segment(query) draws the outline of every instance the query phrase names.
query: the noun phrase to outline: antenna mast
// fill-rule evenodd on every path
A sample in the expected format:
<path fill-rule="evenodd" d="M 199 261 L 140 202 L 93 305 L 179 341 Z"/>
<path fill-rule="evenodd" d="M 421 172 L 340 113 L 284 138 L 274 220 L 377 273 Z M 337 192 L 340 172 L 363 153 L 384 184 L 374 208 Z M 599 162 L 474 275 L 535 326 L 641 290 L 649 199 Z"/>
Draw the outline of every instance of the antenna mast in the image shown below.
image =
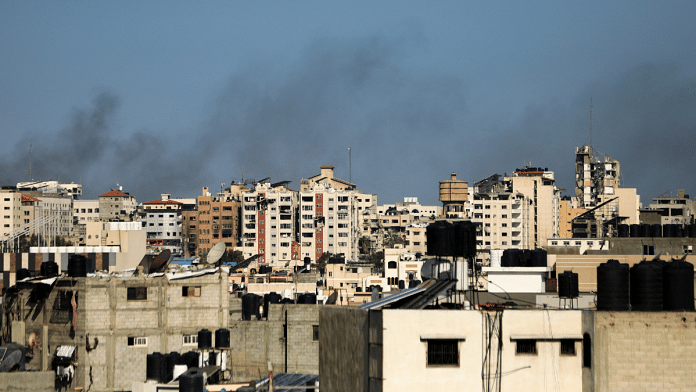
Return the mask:
<path fill-rule="evenodd" d="M 29 175 L 30 181 L 33 181 L 32 165 L 33 161 L 33 146 L 30 142 L 30 147 L 29 166 Z"/>
<path fill-rule="evenodd" d="M 592 140 L 593 122 L 593 110 L 592 99 L 591 97 L 590 112 L 590 127 L 589 132 L 590 130 L 590 145 L 592 148 Z"/>
<path fill-rule="evenodd" d="M 352 185 L 352 160 L 351 153 L 351 149 L 349 146 L 348 150 L 349 156 L 349 181 Z"/>

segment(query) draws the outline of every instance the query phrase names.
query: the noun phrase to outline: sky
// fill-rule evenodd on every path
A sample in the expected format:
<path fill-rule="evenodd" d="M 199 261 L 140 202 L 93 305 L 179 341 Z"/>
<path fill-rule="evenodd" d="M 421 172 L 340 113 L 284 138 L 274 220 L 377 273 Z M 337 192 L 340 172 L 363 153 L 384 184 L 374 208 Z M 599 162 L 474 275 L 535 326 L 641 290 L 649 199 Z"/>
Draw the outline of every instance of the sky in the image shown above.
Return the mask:
<path fill-rule="evenodd" d="M 196 197 L 205 186 L 214 192 L 236 180 L 270 178 L 270 182 L 291 181 L 290 188 L 299 189 L 301 179 L 318 175 L 322 165 L 335 166 L 335 177 L 354 182 L 361 191 L 377 194 L 379 205 L 416 196 L 423 205 L 438 205 L 438 182 L 449 179 L 451 172 L 472 184 L 493 174 L 508 174 L 529 164 L 550 169 L 566 195 L 574 195 L 575 148 L 584 144 L 621 162 L 622 187 L 636 188 L 644 205 L 658 195 L 683 189 L 696 197 L 696 31 L 693 21 L 695 1 L 489 1 L 361 1 L 339 2 L 311 1 L 155 1 L 80 1 L 0 1 L 0 185 L 13 185 L 20 181 L 47 180 L 82 183 L 86 200 L 120 186 L 141 202 L 158 199 L 163 192 L 176 197 Z"/>

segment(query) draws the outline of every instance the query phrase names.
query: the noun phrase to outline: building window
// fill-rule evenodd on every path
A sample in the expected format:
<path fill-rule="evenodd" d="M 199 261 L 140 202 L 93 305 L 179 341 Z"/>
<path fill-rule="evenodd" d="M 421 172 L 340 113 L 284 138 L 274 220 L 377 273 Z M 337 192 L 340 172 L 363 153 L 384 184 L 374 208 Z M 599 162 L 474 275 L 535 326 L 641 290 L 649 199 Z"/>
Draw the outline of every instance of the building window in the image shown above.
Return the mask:
<path fill-rule="evenodd" d="M 200 297 L 201 295 L 201 286 L 183 286 L 182 289 L 182 297 Z"/>
<path fill-rule="evenodd" d="M 516 355 L 527 354 L 537 355 L 537 349 L 536 340 L 530 339 L 521 339 L 516 342 Z"/>
<path fill-rule="evenodd" d="M 450 365 L 459 365 L 459 359 L 458 340 L 450 339 L 429 339 L 427 342 L 427 366 Z"/>
<path fill-rule="evenodd" d="M 574 356 L 576 355 L 575 344 L 575 340 L 563 339 L 560 342 L 560 355 Z"/>
<path fill-rule="evenodd" d="M 585 333 L 583 336 L 583 367 L 590 368 L 591 368 L 592 358 L 592 353 L 591 338 L 589 334 Z"/>
<path fill-rule="evenodd" d="M 128 287 L 127 290 L 127 299 L 128 301 L 135 300 L 147 300 L 147 288 L 145 287 Z"/>
<path fill-rule="evenodd" d="M 128 346 L 139 347 L 143 347 L 147 346 L 147 338 L 145 337 L 128 337 L 128 341 L 127 342 Z"/>
<path fill-rule="evenodd" d="M 643 245 L 643 255 L 654 255 L 655 253 L 655 249 L 654 245 Z"/>
<path fill-rule="evenodd" d="M 191 335 L 183 335 L 183 345 L 197 345 L 197 334 L 193 334 Z"/>
<path fill-rule="evenodd" d="M 319 341 L 319 327 L 318 325 L 314 325 L 312 326 L 313 330 L 313 341 Z"/>

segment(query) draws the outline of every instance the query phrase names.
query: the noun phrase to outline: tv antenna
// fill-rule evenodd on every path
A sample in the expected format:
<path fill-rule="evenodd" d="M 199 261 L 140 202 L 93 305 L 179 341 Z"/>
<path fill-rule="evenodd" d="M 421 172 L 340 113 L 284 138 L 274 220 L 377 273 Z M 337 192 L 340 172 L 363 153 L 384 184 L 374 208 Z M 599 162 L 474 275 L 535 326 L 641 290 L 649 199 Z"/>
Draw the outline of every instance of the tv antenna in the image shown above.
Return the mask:
<path fill-rule="evenodd" d="M 592 98 L 591 96 L 590 111 L 590 126 L 589 130 L 590 134 L 590 146 L 592 146 L 592 142 L 593 122 L 593 111 Z"/>

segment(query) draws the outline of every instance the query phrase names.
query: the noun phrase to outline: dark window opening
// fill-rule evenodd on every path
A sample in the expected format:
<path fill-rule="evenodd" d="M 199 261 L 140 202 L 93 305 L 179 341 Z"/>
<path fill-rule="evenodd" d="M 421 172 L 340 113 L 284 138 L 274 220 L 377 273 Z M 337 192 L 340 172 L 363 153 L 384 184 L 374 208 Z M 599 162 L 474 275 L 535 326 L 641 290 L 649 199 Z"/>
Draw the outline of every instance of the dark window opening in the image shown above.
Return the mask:
<path fill-rule="evenodd" d="M 592 358 L 592 349 L 591 338 L 589 334 L 585 333 L 583 337 L 583 367 L 590 368 L 591 368 Z"/>
<path fill-rule="evenodd" d="M 201 286 L 183 286 L 182 289 L 182 297 L 200 297 L 201 295 Z"/>
<path fill-rule="evenodd" d="M 560 351 L 561 355 L 565 355 L 574 356 L 576 355 L 575 345 L 575 341 L 573 340 L 565 340 L 565 339 L 560 341 Z"/>
<path fill-rule="evenodd" d="M 537 355 L 537 344 L 536 340 L 530 339 L 523 339 L 516 342 L 516 355 L 523 354 L 528 354 Z"/>
<path fill-rule="evenodd" d="M 127 300 L 131 301 L 132 300 L 147 300 L 147 288 L 145 287 L 131 287 L 127 288 Z"/>
<path fill-rule="evenodd" d="M 436 339 L 427 341 L 427 365 L 459 365 L 458 340 L 448 339 Z"/>
<path fill-rule="evenodd" d="M 318 325 L 314 325 L 312 326 L 313 330 L 313 341 L 319 341 L 319 327 Z"/>

